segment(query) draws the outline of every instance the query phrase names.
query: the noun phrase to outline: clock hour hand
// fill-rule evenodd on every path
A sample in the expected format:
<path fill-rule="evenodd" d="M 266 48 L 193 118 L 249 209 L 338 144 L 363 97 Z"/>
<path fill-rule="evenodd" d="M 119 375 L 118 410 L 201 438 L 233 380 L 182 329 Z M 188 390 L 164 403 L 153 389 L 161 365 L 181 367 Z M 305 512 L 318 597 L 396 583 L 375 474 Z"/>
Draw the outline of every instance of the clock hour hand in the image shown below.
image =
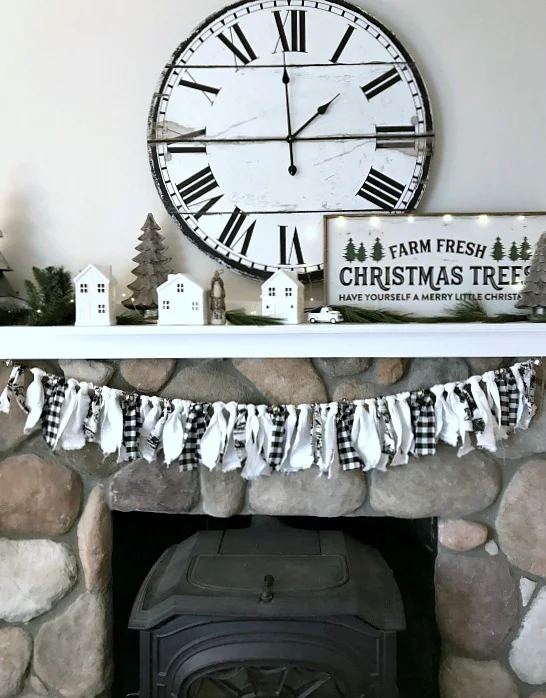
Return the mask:
<path fill-rule="evenodd" d="M 328 102 L 318 107 L 315 114 L 299 128 L 296 132 L 292 134 L 292 139 L 294 139 L 306 128 L 314 121 L 320 116 L 326 114 L 329 108 L 332 104 L 340 95 L 340 93 Z"/>
<path fill-rule="evenodd" d="M 288 134 L 286 139 L 289 146 L 290 164 L 288 170 L 289 174 L 293 176 L 298 172 L 294 162 L 293 137 L 292 133 L 291 114 L 290 105 L 289 88 L 290 78 L 286 67 L 285 58 L 285 54 L 283 54 L 284 68 L 282 78 L 285 90 L 285 96 L 287 119 Z"/>

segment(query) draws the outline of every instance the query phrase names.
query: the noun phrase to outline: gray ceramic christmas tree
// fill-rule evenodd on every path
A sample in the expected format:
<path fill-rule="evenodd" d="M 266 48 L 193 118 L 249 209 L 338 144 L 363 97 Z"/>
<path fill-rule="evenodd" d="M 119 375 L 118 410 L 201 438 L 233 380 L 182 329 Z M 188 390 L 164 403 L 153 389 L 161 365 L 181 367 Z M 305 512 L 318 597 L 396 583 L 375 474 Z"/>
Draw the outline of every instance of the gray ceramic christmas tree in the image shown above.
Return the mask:
<path fill-rule="evenodd" d="M 533 321 L 542 322 L 546 322 L 546 233 L 542 233 L 534 251 L 528 276 L 526 278 L 524 286 L 520 294 L 520 299 L 516 302 L 515 307 L 518 308 L 530 309 L 529 319 Z"/>
<path fill-rule="evenodd" d="M 130 297 L 122 302 L 126 308 L 140 311 L 148 320 L 156 320 L 158 305 L 157 288 L 167 280 L 170 270 L 167 265 L 171 260 L 165 254 L 166 247 L 163 236 L 159 233 L 160 227 L 154 219 L 153 215 L 149 213 L 145 222 L 141 229 L 144 233 L 138 238 L 140 243 L 135 249 L 140 253 L 132 259 L 137 265 L 131 272 L 138 278 L 128 286 L 131 293 Z"/>
<path fill-rule="evenodd" d="M 4 275 L 4 272 L 12 270 L 1 251 L 0 253 L 0 297 L 9 296 L 13 295 L 13 290 L 9 282 Z M 0 229 L 0 238 L 3 238 L 3 234 Z"/>

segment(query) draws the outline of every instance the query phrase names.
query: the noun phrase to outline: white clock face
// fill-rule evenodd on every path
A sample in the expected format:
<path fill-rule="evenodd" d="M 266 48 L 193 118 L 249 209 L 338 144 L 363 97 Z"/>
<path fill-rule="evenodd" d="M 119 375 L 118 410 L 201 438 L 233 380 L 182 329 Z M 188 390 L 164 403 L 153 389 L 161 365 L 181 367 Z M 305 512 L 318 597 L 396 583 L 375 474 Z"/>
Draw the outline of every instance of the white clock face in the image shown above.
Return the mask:
<path fill-rule="evenodd" d="M 242 2 L 207 20 L 173 55 L 162 76 L 150 113 L 149 146 L 154 179 L 170 214 L 176 219 L 185 235 L 220 262 L 251 277 L 265 278 L 280 268 L 296 270 L 304 282 L 321 278 L 323 266 L 323 215 L 327 213 L 401 211 L 413 209 L 421 197 L 428 174 L 434 136 L 430 106 L 423 81 L 406 51 L 388 30 L 353 5 L 325 0 L 265 0 Z"/>

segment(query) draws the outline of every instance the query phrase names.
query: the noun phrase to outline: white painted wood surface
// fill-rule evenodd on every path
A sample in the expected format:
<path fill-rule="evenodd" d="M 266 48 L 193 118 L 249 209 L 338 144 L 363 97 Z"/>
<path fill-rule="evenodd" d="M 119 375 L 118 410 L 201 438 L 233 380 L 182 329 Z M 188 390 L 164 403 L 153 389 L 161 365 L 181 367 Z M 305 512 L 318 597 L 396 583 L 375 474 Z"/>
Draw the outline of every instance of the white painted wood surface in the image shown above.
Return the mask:
<path fill-rule="evenodd" d="M 279 357 L 420 357 L 539 356 L 546 353 L 546 325 L 529 323 L 510 324 L 396 325 L 305 325 L 257 327 L 213 326 L 191 327 L 139 326 L 115 326 L 106 328 L 65 326 L 57 327 L 4 327 L 0 329 L 0 358 L 21 360 L 81 358 L 86 359 L 153 358 L 221 358 L 244 357 L 268 358 Z"/>

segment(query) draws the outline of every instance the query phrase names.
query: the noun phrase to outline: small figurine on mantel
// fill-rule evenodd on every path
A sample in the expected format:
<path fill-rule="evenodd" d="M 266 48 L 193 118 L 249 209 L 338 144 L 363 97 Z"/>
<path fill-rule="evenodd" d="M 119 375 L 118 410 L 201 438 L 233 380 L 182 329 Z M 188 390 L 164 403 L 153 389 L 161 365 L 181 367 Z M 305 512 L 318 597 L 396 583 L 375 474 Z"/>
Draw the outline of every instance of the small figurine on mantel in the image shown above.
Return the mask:
<path fill-rule="evenodd" d="M 210 307 L 210 325 L 223 325 L 227 323 L 226 312 L 225 295 L 226 296 L 224 283 L 221 277 L 222 271 L 217 270 L 212 278 L 209 297 Z"/>
<path fill-rule="evenodd" d="M 539 239 L 532 257 L 530 269 L 525 281 L 523 289 L 520 292 L 520 299 L 516 302 L 515 307 L 518 308 L 530 309 L 529 320 L 539 322 L 546 322 L 546 232 L 544 232 Z"/>
<path fill-rule="evenodd" d="M 144 233 L 138 238 L 141 243 L 135 247 L 139 254 L 132 259 L 137 265 L 131 272 L 138 278 L 128 286 L 131 293 L 130 297 L 121 303 L 129 310 L 136 310 L 143 314 L 144 318 L 152 322 L 156 321 L 158 316 L 158 301 L 157 288 L 167 281 L 169 272 L 168 264 L 171 260 L 165 254 L 166 247 L 163 236 L 159 233 L 161 229 L 150 212 L 144 224 L 141 229 Z"/>

